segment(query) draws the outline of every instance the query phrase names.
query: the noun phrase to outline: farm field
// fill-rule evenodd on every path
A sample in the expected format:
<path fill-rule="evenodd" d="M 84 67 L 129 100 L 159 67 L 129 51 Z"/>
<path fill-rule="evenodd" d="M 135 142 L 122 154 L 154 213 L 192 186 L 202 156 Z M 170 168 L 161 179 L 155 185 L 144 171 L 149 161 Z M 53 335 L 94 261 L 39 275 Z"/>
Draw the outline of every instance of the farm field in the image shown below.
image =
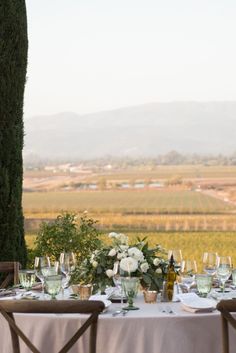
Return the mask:
<path fill-rule="evenodd" d="M 108 190 L 105 191 L 91 191 L 69 192 L 34 192 L 29 193 L 25 192 L 23 196 L 23 205 L 25 213 L 55 213 L 64 210 L 80 212 L 86 211 L 96 213 L 112 213 L 121 212 L 125 214 L 137 214 L 141 213 L 146 214 L 152 213 L 159 214 L 211 214 L 228 212 L 235 210 L 234 206 L 223 201 L 198 192 L 185 190 L 175 191 L 143 190 L 112 191 Z"/>
<path fill-rule="evenodd" d="M 127 232 L 126 235 L 128 235 L 130 240 L 135 240 L 136 236 L 142 237 L 147 236 L 150 245 L 161 244 L 166 250 L 171 249 L 181 249 L 185 259 L 189 258 L 197 260 L 198 265 L 198 270 L 201 271 L 202 269 L 202 256 L 205 251 L 209 251 L 216 252 L 220 255 L 228 255 L 232 256 L 232 260 L 234 265 L 236 264 L 236 232 Z M 26 238 L 27 245 L 32 248 L 34 242 L 35 236 L 31 235 L 27 235 Z M 107 238 L 104 233 L 102 237 L 105 241 Z"/>

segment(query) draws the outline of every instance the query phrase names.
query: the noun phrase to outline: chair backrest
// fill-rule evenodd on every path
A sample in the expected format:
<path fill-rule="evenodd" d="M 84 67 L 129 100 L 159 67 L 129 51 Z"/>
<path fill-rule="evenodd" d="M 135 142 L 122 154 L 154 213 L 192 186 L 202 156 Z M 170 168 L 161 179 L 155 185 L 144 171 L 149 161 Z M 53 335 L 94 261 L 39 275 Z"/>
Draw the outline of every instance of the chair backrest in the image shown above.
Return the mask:
<path fill-rule="evenodd" d="M 99 301 L 93 301 L 85 300 L 87 301 L 71 300 L 33 301 L 13 300 L 5 300 L 0 303 L 0 312 L 8 322 L 10 328 L 13 348 L 13 353 L 20 353 L 19 341 L 19 337 L 21 338 L 33 353 L 40 353 L 39 351 L 30 341 L 16 324 L 14 318 L 13 313 L 74 313 L 91 314 L 88 318 L 71 338 L 58 353 L 67 353 L 69 350 L 90 326 L 89 353 L 96 353 L 96 347 L 97 325 L 98 315 L 104 310 L 105 306 L 103 302 Z"/>
<path fill-rule="evenodd" d="M 21 267 L 20 263 L 18 262 L 0 262 L 0 274 L 2 273 L 6 274 L 6 276 L 3 281 L 4 282 L 0 283 L 0 289 L 3 288 L 5 288 L 12 284 L 18 284 L 19 282 L 19 270 Z"/>
<path fill-rule="evenodd" d="M 236 301 L 234 300 L 221 300 L 217 305 L 217 310 L 221 311 L 222 327 L 223 349 L 223 353 L 229 353 L 229 340 L 228 323 L 230 323 L 233 328 L 236 329 L 236 320 L 231 314 L 231 312 L 236 312 Z"/>

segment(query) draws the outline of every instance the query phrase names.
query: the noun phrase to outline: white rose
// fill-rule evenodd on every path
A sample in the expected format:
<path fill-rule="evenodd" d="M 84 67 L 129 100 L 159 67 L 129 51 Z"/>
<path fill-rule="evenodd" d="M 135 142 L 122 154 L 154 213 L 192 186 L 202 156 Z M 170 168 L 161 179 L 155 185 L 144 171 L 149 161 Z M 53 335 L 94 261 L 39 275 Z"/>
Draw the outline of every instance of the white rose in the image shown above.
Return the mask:
<path fill-rule="evenodd" d="M 145 273 L 146 273 L 149 268 L 149 266 L 147 262 L 145 262 L 141 264 L 140 267 L 142 272 Z"/>
<path fill-rule="evenodd" d="M 141 251 L 137 248 L 135 247 L 131 247 L 133 248 L 128 249 L 128 252 L 129 256 L 130 256 L 139 261 L 142 261 L 144 257 L 142 251 Z"/>
<path fill-rule="evenodd" d="M 128 237 L 125 235 L 121 233 L 119 235 L 119 240 L 121 244 L 127 245 L 128 243 Z"/>
<path fill-rule="evenodd" d="M 109 269 L 107 270 L 106 271 L 106 275 L 110 278 L 114 275 L 113 270 Z"/>
<path fill-rule="evenodd" d="M 126 254 L 124 253 L 118 253 L 117 255 L 117 259 L 120 260 L 126 257 Z"/>
<path fill-rule="evenodd" d="M 110 250 L 108 254 L 108 256 L 112 256 L 111 257 L 116 255 L 116 250 L 114 248 Z"/>
<path fill-rule="evenodd" d="M 97 261 L 94 261 L 93 260 L 92 265 L 95 269 L 98 265 L 98 262 Z"/>
<path fill-rule="evenodd" d="M 135 272 L 138 268 L 138 261 L 135 259 L 131 257 L 126 257 L 122 259 L 121 259 L 120 263 L 120 267 L 123 271 L 131 273 L 131 272 Z"/>
<path fill-rule="evenodd" d="M 161 268 L 157 268 L 155 272 L 159 274 L 163 273 L 162 272 L 162 269 Z"/>
<path fill-rule="evenodd" d="M 153 263 L 156 267 L 157 266 L 160 264 L 161 260 L 157 258 L 156 257 L 153 261 Z"/>
<path fill-rule="evenodd" d="M 120 245 L 120 249 L 123 251 L 126 251 L 128 249 L 128 245 Z"/>

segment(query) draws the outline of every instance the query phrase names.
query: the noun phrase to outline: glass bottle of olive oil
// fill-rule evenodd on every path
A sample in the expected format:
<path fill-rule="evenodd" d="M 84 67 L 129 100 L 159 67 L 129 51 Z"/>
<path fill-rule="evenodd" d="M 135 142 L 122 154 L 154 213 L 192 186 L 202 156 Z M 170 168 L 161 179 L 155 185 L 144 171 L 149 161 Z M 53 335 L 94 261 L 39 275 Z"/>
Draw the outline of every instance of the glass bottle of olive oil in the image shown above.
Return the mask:
<path fill-rule="evenodd" d="M 167 275 L 166 288 L 168 301 L 172 301 L 173 296 L 174 292 L 174 286 L 176 278 L 176 274 L 174 266 L 174 260 L 173 255 L 172 253 L 170 260 L 167 271 Z"/>

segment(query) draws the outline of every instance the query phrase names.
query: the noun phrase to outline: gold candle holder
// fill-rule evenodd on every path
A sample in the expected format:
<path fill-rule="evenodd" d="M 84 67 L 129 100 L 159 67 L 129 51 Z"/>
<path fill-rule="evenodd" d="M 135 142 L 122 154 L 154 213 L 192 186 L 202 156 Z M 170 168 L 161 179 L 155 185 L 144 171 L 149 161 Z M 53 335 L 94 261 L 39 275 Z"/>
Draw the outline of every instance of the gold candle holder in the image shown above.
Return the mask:
<path fill-rule="evenodd" d="M 157 299 L 157 291 L 146 290 L 143 292 L 144 296 L 145 303 L 149 303 L 150 304 L 156 303 Z"/>
<path fill-rule="evenodd" d="M 89 284 L 85 285 L 81 285 L 77 286 L 79 287 L 79 295 L 81 300 L 88 300 L 89 298 L 92 294 L 92 284 Z"/>

